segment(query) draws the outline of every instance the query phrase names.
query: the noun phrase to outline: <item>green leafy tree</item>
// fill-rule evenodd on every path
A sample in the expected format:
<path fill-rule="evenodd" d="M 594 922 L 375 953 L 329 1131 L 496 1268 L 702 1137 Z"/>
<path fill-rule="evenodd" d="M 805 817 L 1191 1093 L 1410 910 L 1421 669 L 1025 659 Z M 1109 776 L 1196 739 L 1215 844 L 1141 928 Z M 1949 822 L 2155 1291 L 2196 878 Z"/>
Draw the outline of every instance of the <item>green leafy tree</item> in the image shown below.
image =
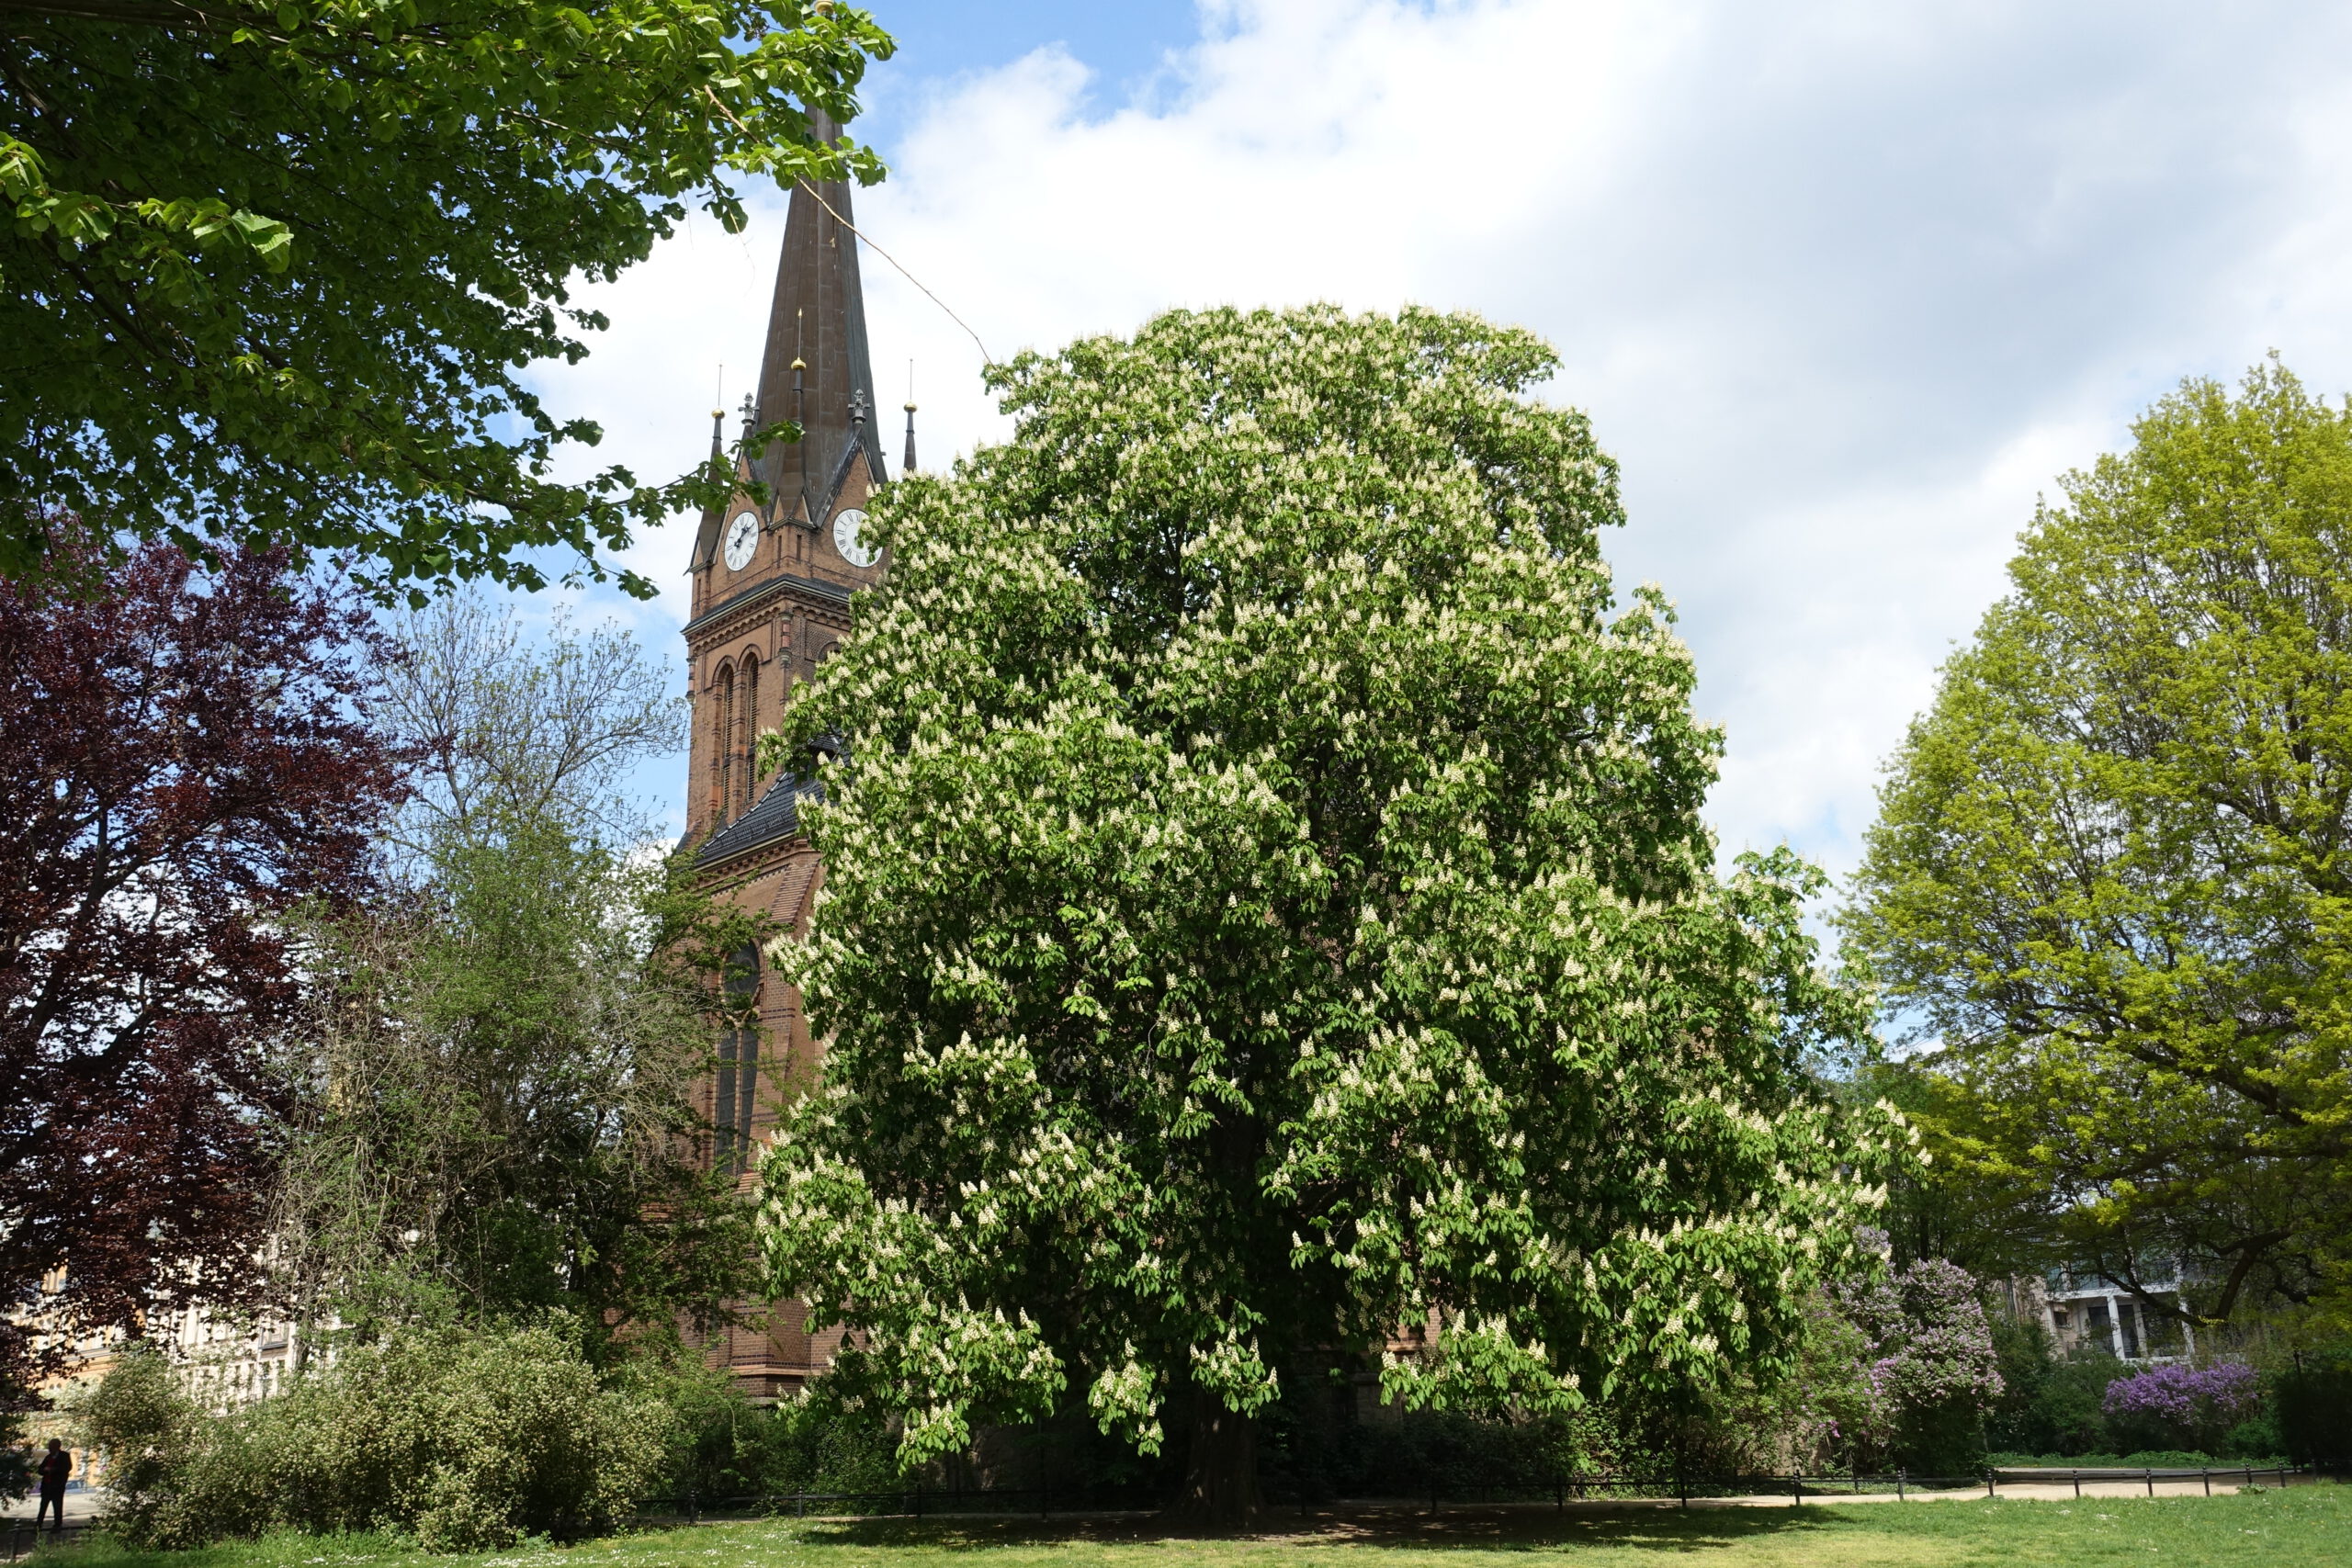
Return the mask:
<path fill-rule="evenodd" d="M 673 1342 L 680 1319 L 715 1325 L 749 1290 L 755 1250 L 747 1200 L 695 1155 L 704 1128 L 691 1096 L 713 1053 L 723 959 L 757 938 L 757 923 L 715 908 L 678 861 L 632 866 L 544 821 L 507 825 L 497 836 L 452 847 L 407 903 L 320 929 L 313 949 L 320 1007 L 290 1062 L 297 1107 L 283 1156 L 277 1223 L 281 1267 L 305 1316 L 333 1312 L 366 1335 L 402 1322 L 525 1320 L 560 1312 L 599 1361 Z"/>
<path fill-rule="evenodd" d="M 857 1331 L 842 1370 L 901 1413 L 909 1461 L 965 1445 L 977 1420 L 1044 1417 L 1070 1391 L 1105 1427 L 1156 1450 L 1170 1416 L 1190 1426 L 1188 1509 L 1230 1519 L 1255 1501 L 1250 1424 L 1304 1351 L 1374 1352 L 1398 1335 L 1421 1348 L 1385 1361 L 1385 1389 L 1419 1404 L 1560 1413 L 1624 1385 L 1687 1390 L 1789 1355 L 1805 1287 L 1842 1248 L 1887 1124 L 1847 1116 L 1806 1068 L 1814 1053 L 1851 1048 L 1865 1021 L 1856 998 L 1818 978 L 1800 914 L 1815 875 L 1783 852 L 1719 880 L 1700 809 L 1721 741 L 1689 712 L 1694 670 L 1656 591 L 1616 612 L 1597 530 L 1620 519 L 1615 471 L 1580 414 L 1528 399 L 1554 356 L 1528 333 L 1419 310 L 1395 319 L 1315 310 L 1163 315 L 1130 341 L 1094 338 L 993 372 L 1018 434 L 941 478 L 903 480 L 875 509 L 892 568 L 764 755 L 780 761 L 831 731 L 847 744 L 806 816 L 828 872 L 810 941 L 776 953 L 831 1044 L 821 1088 L 799 1103 L 765 1166 L 767 1250 L 778 1287 Z"/>
<path fill-rule="evenodd" d="M 1888 1171 L 1889 1200 L 1876 1223 L 1888 1233 L 1891 1265 L 1898 1269 L 1924 1260 L 1944 1258 L 1984 1279 L 1998 1280 L 2040 1273 L 2047 1262 L 2047 1240 L 2038 1221 L 2020 1224 L 2019 1214 L 2031 1213 L 2042 1190 L 2015 1171 L 2005 1171 L 1987 1159 L 1980 1134 L 1981 1101 L 1930 1057 L 1878 1055 L 1859 1065 L 1849 1082 L 1849 1093 L 1893 1105 L 1911 1123 L 1916 1144 L 1914 1156 L 1898 1162 Z"/>
<path fill-rule="evenodd" d="M 730 474 L 646 485 L 617 467 L 574 483 L 553 477 L 567 445 L 594 445 L 594 423 L 554 419 L 526 384 L 534 364 L 580 358 L 604 318 L 570 301 L 573 279 L 607 279 L 641 259 L 699 201 L 726 230 L 744 222 L 733 176 L 879 178 L 871 152 L 822 140 L 805 109 L 849 119 L 865 63 L 892 47 L 864 11 L 813 0 L 9 0 L 0 38 L 0 575 L 23 579 L 52 569 L 51 518 L 64 508 L 141 537 L 165 536 L 202 559 L 229 541 L 353 554 L 379 589 L 481 576 L 532 588 L 545 580 L 533 548 L 570 552 L 597 578 L 634 525 L 726 493 Z"/>
<path fill-rule="evenodd" d="M 688 739 L 687 712 L 663 668 L 623 627 L 574 626 L 559 611 L 544 635 L 529 636 L 511 604 L 476 590 L 443 594 L 427 607 L 388 617 L 398 655 L 384 661 L 374 707 L 380 724 L 403 741 L 414 756 L 413 790 L 402 817 L 386 836 L 396 861 L 429 873 L 436 852 L 457 843 L 494 835 L 498 824 L 544 820 L 562 823 L 574 839 L 623 849 L 654 838 L 659 830 L 651 803 L 631 792 L 635 771 L 643 761 L 684 750 Z"/>
<path fill-rule="evenodd" d="M 752 1288 L 755 1252 L 748 1199 L 702 1158 L 694 1090 L 709 1066 L 728 994 L 725 971 L 767 928 L 696 886 L 687 859 L 608 840 L 630 821 L 622 783 L 630 763 L 674 739 L 677 711 L 655 669 L 625 634 L 564 629 L 526 644 L 488 603 L 460 593 L 398 624 L 400 650 L 376 707 L 418 763 L 416 795 L 401 829 L 398 893 L 372 908 L 317 923 L 310 951 L 317 1009 L 288 1050 L 295 1119 L 284 1146 L 277 1230 L 287 1280 L 306 1314 L 333 1312 L 368 1334 L 404 1322 L 530 1320 L 564 1314 L 598 1361 L 673 1343 L 680 1322 L 718 1324 Z"/>
<path fill-rule="evenodd" d="M 2226 1320 L 2254 1295 L 2301 1302 L 2341 1271 L 2352 1236 L 2352 412 L 2327 407 L 2275 363 L 2250 372 L 2237 396 L 2212 381 L 2188 381 L 2135 423 L 2133 448 L 2064 479 L 2063 501 L 2041 508 L 2010 570 L 2012 589 L 1947 666 L 1935 701 L 1892 762 L 1847 923 L 1856 951 L 1939 1047 L 1933 1145 L 2052 1260 L 2071 1260 L 2135 1291 L 2160 1280 L 2184 1257 L 2204 1275 L 2198 1311 Z M 2143 1305 L 2161 1315 L 2172 1299 L 2142 1292 Z"/>

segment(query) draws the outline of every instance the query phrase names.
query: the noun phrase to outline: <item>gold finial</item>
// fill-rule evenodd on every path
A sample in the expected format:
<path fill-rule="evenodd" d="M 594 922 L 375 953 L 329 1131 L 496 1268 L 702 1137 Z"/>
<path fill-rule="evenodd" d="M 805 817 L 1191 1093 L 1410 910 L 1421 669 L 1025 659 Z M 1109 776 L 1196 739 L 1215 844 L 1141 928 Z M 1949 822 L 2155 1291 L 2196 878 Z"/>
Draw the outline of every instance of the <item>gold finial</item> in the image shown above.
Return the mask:
<path fill-rule="evenodd" d="M 797 371 L 806 369 L 805 362 L 797 356 L 789 367 Z"/>

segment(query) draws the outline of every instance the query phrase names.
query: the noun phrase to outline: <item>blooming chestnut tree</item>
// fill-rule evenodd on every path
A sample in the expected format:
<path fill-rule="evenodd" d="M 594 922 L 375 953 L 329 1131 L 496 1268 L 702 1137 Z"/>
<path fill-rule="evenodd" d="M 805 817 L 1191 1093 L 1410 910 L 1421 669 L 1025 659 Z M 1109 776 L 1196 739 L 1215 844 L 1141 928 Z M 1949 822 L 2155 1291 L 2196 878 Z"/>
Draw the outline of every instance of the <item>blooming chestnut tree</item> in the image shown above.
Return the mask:
<path fill-rule="evenodd" d="M 1815 874 L 1783 852 L 1720 876 L 1700 811 L 1722 741 L 1690 712 L 1694 667 L 1655 590 L 1617 605 L 1597 534 L 1621 518 L 1616 469 L 1579 413 L 1527 396 L 1555 361 L 1542 342 L 1465 315 L 1355 316 L 1317 309 L 1182 313 L 992 370 L 1017 434 L 939 477 L 901 480 L 872 513 L 890 568 L 763 756 L 784 766 L 828 732 L 844 743 L 804 817 L 828 870 L 809 936 L 775 954 L 831 1046 L 822 1075 L 781 1128 L 765 1163 L 765 1250 L 778 1289 L 853 1330 L 841 1371 L 901 1412 L 909 1462 L 967 1444 L 976 1421 L 1035 1418 L 1072 1397 L 1147 1451 L 1189 1427 L 1189 1511 L 1230 1519 L 1255 1505 L 1251 1424 L 1306 1352 L 1381 1355 L 1385 1392 L 1417 1403 L 1562 1412 L 1623 1386 L 1683 1390 L 1788 1357 L 1804 1296 L 1846 1248 L 1893 1118 L 1841 1110 L 1808 1062 L 1860 1037 L 1863 1008 L 1820 976 L 1800 916 Z"/>

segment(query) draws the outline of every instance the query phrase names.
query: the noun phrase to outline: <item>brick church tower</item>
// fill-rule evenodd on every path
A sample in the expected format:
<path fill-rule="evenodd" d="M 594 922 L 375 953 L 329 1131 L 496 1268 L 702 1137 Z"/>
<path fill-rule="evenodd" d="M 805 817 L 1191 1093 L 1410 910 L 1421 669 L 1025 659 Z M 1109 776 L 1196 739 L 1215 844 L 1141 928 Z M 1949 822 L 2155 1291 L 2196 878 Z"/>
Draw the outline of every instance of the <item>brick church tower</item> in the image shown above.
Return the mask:
<path fill-rule="evenodd" d="M 703 518 L 692 558 L 692 615 L 685 627 L 693 705 L 687 822 L 697 870 L 723 897 L 768 914 L 788 931 L 804 932 L 822 869 L 797 822 L 797 806 L 813 789 L 813 764 L 757 780 L 752 755 L 758 734 L 775 726 L 791 692 L 847 635 L 851 592 L 878 577 L 883 563 L 859 538 L 866 499 L 887 480 L 875 396 L 848 185 L 831 182 L 792 190 L 756 394 L 745 400 L 746 430 L 791 420 L 805 432 L 798 444 L 778 443 L 739 468 L 739 479 L 765 486 L 765 501 L 745 489 Z M 817 1053 L 795 994 L 773 976 L 754 980 L 759 1030 L 730 1032 L 702 1106 L 718 1130 L 716 1158 L 738 1169 L 775 1119 L 781 1094 L 814 1075 Z M 754 1397 L 789 1393 L 829 1364 L 838 1332 L 808 1334 L 798 1303 L 776 1305 L 764 1326 L 729 1330 L 710 1351 Z M 812 112 L 820 136 L 838 130 Z"/>

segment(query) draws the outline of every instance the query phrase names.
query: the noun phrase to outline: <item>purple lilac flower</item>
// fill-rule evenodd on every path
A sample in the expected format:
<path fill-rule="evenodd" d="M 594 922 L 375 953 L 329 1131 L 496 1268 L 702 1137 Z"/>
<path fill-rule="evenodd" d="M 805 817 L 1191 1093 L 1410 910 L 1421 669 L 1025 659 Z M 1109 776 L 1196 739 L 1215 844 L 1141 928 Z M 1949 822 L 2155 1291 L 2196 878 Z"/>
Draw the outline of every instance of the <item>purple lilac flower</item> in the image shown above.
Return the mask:
<path fill-rule="evenodd" d="M 1867 1337 L 1874 1355 L 1866 1371 L 1874 1390 L 1906 1408 L 1926 1408 L 1960 1399 L 1981 1407 L 2000 1394 L 2003 1386 L 1976 1280 L 1964 1270 L 1942 1259 L 1921 1260 L 1895 1275 L 1849 1288 L 1844 1294 L 1845 1310 Z"/>
<path fill-rule="evenodd" d="M 2258 1375 L 2252 1367 L 2237 1362 L 2217 1362 L 2202 1368 L 2176 1365 L 2154 1368 L 2109 1382 L 2102 1405 L 2109 1416 L 2139 1417 L 2159 1421 L 2186 1434 L 2221 1432 L 2253 1415 L 2259 1399 Z"/>

